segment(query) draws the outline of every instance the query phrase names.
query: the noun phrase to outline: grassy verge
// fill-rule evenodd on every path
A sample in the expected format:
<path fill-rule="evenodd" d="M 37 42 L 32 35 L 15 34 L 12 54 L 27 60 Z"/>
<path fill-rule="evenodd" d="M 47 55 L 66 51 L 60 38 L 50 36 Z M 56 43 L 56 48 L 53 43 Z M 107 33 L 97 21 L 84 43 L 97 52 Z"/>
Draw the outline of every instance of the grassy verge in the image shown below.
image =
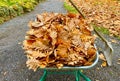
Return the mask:
<path fill-rule="evenodd" d="M 4 23 L 5 21 L 9 20 L 14 17 L 18 16 L 24 13 L 32 11 L 37 4 L 41 1 L 44 1 L 42 0 L 0 0 L 0 24 Z"/>
<path fill-rule="evenodd" d="M 64 3 L 64 8 L 70 12 L 73 13 L 78 13 L 76 9 L 65 2 Z"/>
<path fill-rule="evenodd" d="M 109 35 L 110 33 L 108 29 L 106 28 L 95 25 L 93 25 L 96 29 L 98 31 L 104 33 L 102 34 L 106 34 Z"/>

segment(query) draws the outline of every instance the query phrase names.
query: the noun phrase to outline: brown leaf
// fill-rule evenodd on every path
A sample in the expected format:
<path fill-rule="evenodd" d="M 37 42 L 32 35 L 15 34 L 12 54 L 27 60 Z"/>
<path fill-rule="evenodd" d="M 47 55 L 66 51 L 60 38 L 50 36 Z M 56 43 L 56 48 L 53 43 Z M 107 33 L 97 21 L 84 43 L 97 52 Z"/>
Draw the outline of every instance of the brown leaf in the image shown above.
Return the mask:
<path fill-rule="evenodd" d="M 99 58 L 104 61 L 106 61 L 105 56 L 101 53 L 100 55 L 99 53 Z"/>
<path fill-rule="evenodd" d="M 70 13 L 68 13 L 67 16 L 71 18 L 77 17 L 76 16 L 76 14 Z"/>
<path fill-rule="evenodd" d="M 88 48 L 87 53 L 90 57 L 96 54 L 96 49 L 92 47 L 93 48 Z"/>
<path fill-rule="evenodd" d="M 59 69 L 63 67 L 63 64 L 59 63 L 61 64 L 56 64 L 56 65 L 58 68 Z"/>
<path fill-rule="evenodd" d="M 63 65 L 75 66 L 91 65 L 92 64 L 94 59 L 95 59 L 96 54 L 96 50 L 93 45 L 94 45 L 94 43 L 95 37 L 91 35 L 91 31 L 88 25 L 84 19 L 80 18 L 80 15 L 76 14 L 68 13 L 68 14 L 50 13 L 43 13 L 39 15 L 37 15 L 37 20 L 34 22 L 32 21 L 29 23 L 30 29 L 26 34 L 25 39 L 23 42 L 23 49 L 25 50 L 27 58 L 28 59 L 26 63 L 29 68 L 29 69 L 33 69 L 35 72 L 37 69 L 38 68 L 45 68 L 50 67 L 57 66 L 57 68 L 61 68 L 65 66 Z"/>
<path fill-rule="evenodd" d="M 114 43 L 118 43 L 117 40 L 113 39 L 111 39 L 111 42 Z"/>
<path fill-rule="evenodd" d="M 117 64 L 120 64 L 120 60 L 119 58 Z"/>
<path fill-rule="evenodd" d="M 48 56 L 47 55 L 41 52 L 37 51 L 36 51 L 29 50 L 25 52 L 31 57 L 34 58 L 38 58 L 39 57 L 40 58 Z"/>
<path fill-rule="evenodd" d="M 66 47 L 67 46 L 59 45 L 56 50 L 57 57 L 58 56 L 62 57 L 60 58 L 64 58 L 68 57 L 68 52 L 67 54 L 68 51 Z"/>
<path fill-rule="evenodd" d="M 120 65 L 120 62 L 118 62 L 116 63 Z"/>
<path fill-rule="evenodd" d="M 94 63 L 92 62 L 87 62 L 83 65 L 85 66 L 89 66 Z"/>
<path fill-rule="evenodd" d="M 4 72 L 3 75 L 5 76 L 7 73 L 8 72 Z"/>
<path fill-rule="evenodd" d="M 101 65 L 101 67 L 106 67 L 107 66 L 107 62 L 105 60 Z"/>

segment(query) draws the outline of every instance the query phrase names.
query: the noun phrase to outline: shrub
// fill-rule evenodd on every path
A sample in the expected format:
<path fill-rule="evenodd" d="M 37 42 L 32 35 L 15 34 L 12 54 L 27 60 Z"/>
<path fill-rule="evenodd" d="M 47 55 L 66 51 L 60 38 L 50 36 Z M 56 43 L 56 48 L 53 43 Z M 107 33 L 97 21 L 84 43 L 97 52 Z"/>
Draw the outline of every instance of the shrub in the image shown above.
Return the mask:
<path fill-rule="evenodd" d="M 9 19 L 14 17 L 17 16 L 18 16 L 26 12 L 28 12 L 34 9 L 34 8 L 38 3 L 39 2 L 44 0 L 0 0 L 0 24 L 7 20 L 9 20 Z"/>

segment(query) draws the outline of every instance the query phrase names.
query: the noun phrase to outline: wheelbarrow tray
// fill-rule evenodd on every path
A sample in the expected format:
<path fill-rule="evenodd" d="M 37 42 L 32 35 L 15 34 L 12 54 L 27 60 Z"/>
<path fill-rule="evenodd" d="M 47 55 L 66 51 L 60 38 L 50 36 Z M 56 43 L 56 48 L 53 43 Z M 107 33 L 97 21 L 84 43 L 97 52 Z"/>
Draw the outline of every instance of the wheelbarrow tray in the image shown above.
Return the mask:
<path fill-rule="evenodd" d="M 91 68 L 96 65 L 99 59 L 99 55 L 97 50 L 96 52 L 96 55 L 94 60 L 92 64 L 88 66 L 65 66 L 59 69 L 55 67 L 51 67 L 41 68 L 40 69 L 53 70 L 76 70 L 83 69 L 87 69 Z M 93 46 L 96 48 L 96 45 Z"/>
<path fill-rule="evenodd" d="M 69 66 L 65 66 L 59 69 L 54 67 L 53 67 L 39 68 L 44 70 L 44 74 L 42 76 L 39 81 L 45 81 L 46 79 L 47 74 L 74 74 L 76 79 L 76 81 L 80 81 L 80 77 L 81 77 L 86 81 L 91 81 L 88 77 L 81 72 L 81 70 L 85 69 L 89 69 L 96 65 L 99 59 L 99 55 L 97 50 L 96 52 L 96 56 L 93 63 L 89 66 L 75 66 L 73 67 Z M 95 47 L 96 49 L 96 45 L 94 45 Z M 68 72 L 67 73 L 67 71 L 68 71 Z"/>

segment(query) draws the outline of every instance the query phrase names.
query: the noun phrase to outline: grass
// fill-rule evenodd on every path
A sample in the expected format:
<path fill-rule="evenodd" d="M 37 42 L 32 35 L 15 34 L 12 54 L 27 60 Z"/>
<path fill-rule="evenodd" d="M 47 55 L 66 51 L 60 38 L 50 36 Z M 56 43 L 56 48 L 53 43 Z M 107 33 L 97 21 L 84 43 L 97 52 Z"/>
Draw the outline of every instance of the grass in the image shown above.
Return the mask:
<path fill-rule="evenodd" d="M 72 13 L 78 13 L 76 9 L 65 2 L 64 1 L 64 5 L 65 9 Z"/>
<path fill-rule="evenodd" d="M 96 30 L 103 33 L 104 34 L 110 35 L 108 34 L 110 34 L 109 29 L 95 25 L 91 25 L 96 28 Z"/>
<path fill-rule="evenodd" d="M 118 36 L 117 37 L 120 41 L 120 36 Z"/>

